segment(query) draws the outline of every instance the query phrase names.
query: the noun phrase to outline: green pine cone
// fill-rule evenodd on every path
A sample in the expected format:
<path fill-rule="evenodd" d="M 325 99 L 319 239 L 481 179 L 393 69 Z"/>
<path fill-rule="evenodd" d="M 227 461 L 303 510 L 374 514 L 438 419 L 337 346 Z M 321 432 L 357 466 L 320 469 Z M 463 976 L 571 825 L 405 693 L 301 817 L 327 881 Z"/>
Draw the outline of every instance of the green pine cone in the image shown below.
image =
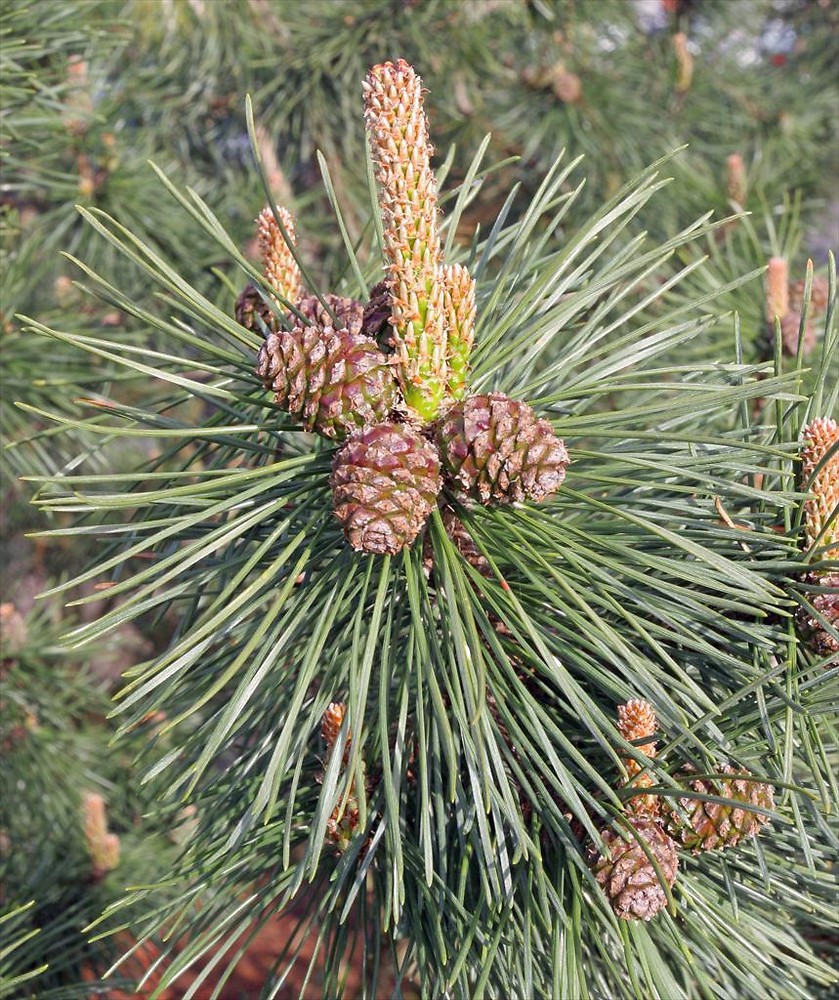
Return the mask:
<path fill-rule="evenodd" d="M 767 816 L 753 811 L 753 807 L 772 809 L 774 805 L 774 788 L 769 784 L 752 780 L 749 772 L 725 765 L 716 781 L 708 779 L 693 779 L 689 786 L 695 793 L 715 795 L 743 804 L 742 806 L 725 804 L 688 797 L 678 798 L 678 806 L 684 816 L 677 810 L 672 799 L 661 798 L 662 818 L 667 832 L 693 853 L 734 846 L 743 838 L 756 834 L 768 820 Z"/>
<path fill-rule="evenodd" d="M 487 504 L 521 502 L 527 499 L 539 501 L 556 492 L 564 480 L 568 457 L 564 444 L 555 434 L 549 422 L 539 418 L 527 404 L 497 393 L 473 396 L 454 406 L 437 426 L 436 439 L 444 468 L 456 490 Z"/>
<path fill-rule="evenodd" d="M 603 889 L 616 915 L 625 920 L 649 920 L 667 904 L 667 896 L 661 882 L 662 877 L 670 887 L 675 883 L 678 866 L 678 855 L 675 842 L 652 819 L 633 819 L 634 835 L 627 831 L 624 836 L 612 829 L 603 831 L 603 839 L 610 855 L 597 855 L 592 860 L 592 869 L 596 879 Z M 662 872 L 660 877 L 638 840 L 643 839 Z"/>
<path fill-rule="evenodd" d="M 334 510 L 351 545 L 358 551 L 375 554 L 396 554 L 415 540 L 436 503 L 441 484 L 439 459 L 433 445 L 413 429 L 403 424 L 383 423 L 367 428 L 348 440 L 335 456 L 331 478 Z"/>
<path fill-rule="evenodd" d="M 328 438 L 340 439 L 362 428 L 386 419 L 397 400 L 397 388 L 389 365 L 373 341 L 347 329 L 336 330 L 331 327 L 307 326 L 270 334 L 259 352 L 257 371 L 267 387 L 274 390 L 276 403 L 299 418 L 307 430 L 314 430 Z"/>

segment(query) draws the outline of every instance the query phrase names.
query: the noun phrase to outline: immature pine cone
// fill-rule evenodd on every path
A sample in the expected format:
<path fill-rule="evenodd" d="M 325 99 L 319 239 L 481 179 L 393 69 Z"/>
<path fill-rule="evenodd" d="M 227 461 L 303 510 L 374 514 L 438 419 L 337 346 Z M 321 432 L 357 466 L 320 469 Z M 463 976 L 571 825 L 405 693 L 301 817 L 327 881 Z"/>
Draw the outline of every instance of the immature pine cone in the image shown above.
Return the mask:
<path fill-rule="evenodd" d="M 678 856 L 675 842 L 652 820 L 641 818 L 632 820 L 634 836 L 627 832 L 624 840 L 622 834 L 610 829 L 603 831 L 603 839 L 611 856 L 600 855 L 595 858 L 592 865 L 594 875 L 606 894 L 614 911 L 619 918 L 629 920 L 649 920 L 667 904 L 667 897 L 658 873 L 639 842 L 642 838 L 660 868 L 661 876 L 669 887 L 675 883 L 678 866 Z"/>
<path fill-rule="evenodd" d="M 528 405 L 497 393 L 469 398 L 455 405 L 437 426 L 436 437 L 443 465 L 457 489 L 485 504 L 521 502 L 526 499 L 539 501 L 557 491 L 565 477 L 568 455 L 563 442 L 556 437 L 549 422 L 538 418 Z"/>
<path fill-rule="evenodd" d="M 829 633 L 822 622 L 802 607 L 796 617 L 800 632 L 807 643 L 817 656 L 824 657 L 839 653 L 839 639 Z M 832 627 L 834 631 L 839 632 L 839 573 L 835 574 L 828 573 L 816 576 L 815 581 L 819 586 L 834 588 L 835 592 L 827 593 L 809 594 L 808 598 L 813 607 Z M 837 663 L 837 658 L 833 657 L 830 663 Z"/>
<path fill-rule="evenodd" d="M 820 275 L 815 275 L 812 280 L 810 304 L 810 315 L 817 317 L 826 311 L 829 298 L 829 283 L 827 277 Z M 789 291 L 790 308 L 799 312 L 803 311 L 805 284 L 805 280 L 799 280 L 790 284 Z"/>
<path fill-rule="evenodd" d="M 816 547 L 825 549 L 819 556 L 819 561 L 839 561 L 839 516 L 824 530 L 825 526 L 839 504 L 839 449 L 816 471 L 819 464 L 839 441 L 839 422 L 830 418 L 816 418 L 804 429 L 803 438 L 801 478 L 803 487 L 809 490 L 809 497 L 804 503 L 804 519 L 805 549 Z"/>
<path fill-rule="evenodd" d="M 253 331 L 262 332 L 257 317 L 261 318 L 264 325 L 269 331 L 277 329 L 277 320 L 270 306 L 252 283 L 248 283 L 238 297 L 235 304 L 234 315 L 237 322 L 248 329 Z"/>
<path fill-rule="evenodd" d="M 732 800 L 743 805 L 730 805 L 687 797 L 679 798 L 678 805 L 687 818 L 679 814 L 671 799 L 662 799 L 665 828 L 669 834 L 695 853 L 736 845 L 743 838 L 756 834 L 768 820 L 767 816 L 754 811 L 754 807 L 772 809 L 774 805 L 774 788 L 769 784 L 752 780 L 749 771 L 739 771 L 725 764 L 716 780 L 695 779 L 689 783 L 694 793 L 714 795 Z"/>
<path fill-rule="evenodd" d="M 635 742 L 652 736 L 656 729 L 656 716 L 653 707 L 646 701 L 634 699 L 617 707 L 618 730 L 628 742 Z M 645 794 L 636 796 L 629 800 L 629 809 L 636 815 L 654 816 L 658 815 L 660 805 L 658 796 Z M 647 772 L 640 774 L 643 766 L 633 758 L 625 758 L 623 762 L 630 777 L 629 785 L 640 787 L 649 787 L 655 783 L 653 776 Z M 651 758 L 656 757 L 656 744 L 654 740 L 649 740 L 636 746 L 638 750 Z"/>
<path fill-rule="evenodd" d="M 331 478 L 334 509 L 349 542 L 355 549 L 368 553 L 393 555 L 414 541 L 436 503 L 436 497 L 441 487 L 440 466 L 436 450 L 430 442 L 406 425 L 383 423 L 367 428 L 350 439 L 335 456 Z"/>
<path fill-rule="evenodd" d="M 274 390 L 276 403 L 301 420 L 307 430 L 315 430 L 327 438 L 341 438 L 361 428 L 386 419 L 396 401 L 396 385 L 387 361 L 372 340 L 344 329 L 335 330 L 331 327 L 299 326 L 290 331 L 280 331 L 269 335 L 259 352 L 257 370 L 267 387 Z"/>
<path fill-rule="evenodd" d="M 796 310 L 790 310 L 780 321 L 781 339 L 783 352 L 790 357 L 797 357 L 801 331 L 801 313 Z M 816 342 L 816 331 L 812 321 L 809 317 L 804 328 L 804 338 L 802 356 L 806 358 L 811 354 Z"/>
<path fill-rule="evenodd" d="M 323 302 L 316 295 L 306 296 L 295 303 L 295 307 L 314 327 L 331 327 L 336 323 L 323 303 L 324 301 L 335 316 L 338 324 L 336 328 L 345 329 L 354 334 L 363 333 L 362 329 L 364 308 L 361 303 L 348 297 L 328 293 L 321 296 Z M 292 326 L 304 325 L 295 314 L 289 313 L 289 323 Z"/>

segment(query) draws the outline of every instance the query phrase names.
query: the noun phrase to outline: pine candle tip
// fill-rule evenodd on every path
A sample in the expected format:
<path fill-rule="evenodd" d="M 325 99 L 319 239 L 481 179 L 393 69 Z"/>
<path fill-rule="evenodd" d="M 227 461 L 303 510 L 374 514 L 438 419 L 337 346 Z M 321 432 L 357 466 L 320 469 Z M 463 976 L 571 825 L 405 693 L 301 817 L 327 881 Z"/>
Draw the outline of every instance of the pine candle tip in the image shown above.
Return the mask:
<path fill-rule="evenodd" d="M 83 833 L 92 864 L 91 873 L 94 879 L 99 879 L 118 865 L 120 853 L 120 840 L 118 835 L 108 832 L 105 801 L 102 795 L 94 792 L 85 792 L 82 798 L 83 824 Z"/>
<path fill-rule="evenodd" d="M 82 805 L 83 809 L 85 837 L 89 845 L 104 838 L 107 832 L 107 824 L 104 798 L 99 793 L 88 792 L 83 795 Z"/>
<path fill-rule="evenodd" d="M 299 268 L 289 246 L 296 246 L 296 236 L 293 216 L 290 211 L 280 206 L 276 206 L 276 216 L 271 206 L 265 206 L 256 219 L 258 247 L 266 282 L 277 296 L 293 304 L 299 299 L 301 292 L 301 280 Z M 288 237 L 288 243 L 277 221 L 278 217 Z"/>
<path fill-rule="evenodd" d="M 693 57 L 690 51 L 687 35 L 682 32 L 677 32 L 672 37 L 672 43 L 677 65 L 677 75 L 675 85 L 676 92 L 683 95 L 690 89 L 693 73 Z"/>
<path fill-rule="evenodd" d="M 727 193 L 729 199 L 739 205 L 743 205 L 747 197 L 747 174 L 745 165 L 742 155 L 738 153 L 733 153 L 728 156 L 726 161 Z"/>
<path fill-rule="evenodd" d="M 321 734 L 329 749 L 331 749 L 336 743 L 345 714 L 346 706 L 344 702 L 332 702 L 326 709 L 322 718 L 321 729 Z"/>
<path fill-rule="evenodd" d="M 767 317 L 771 323 L 776 317 L 781 321 L 789 311 L 789 284 L 788 265 L 785 258 L 776 256 L 769 259 L 767 270 Z"/>
<path fill-rule="evenodd" d="M 657 722 L 655 710 L 649 702 L 639 699 L 633 699 L 617 707 L 618 729 L 622 737 L 629 742 L 634 742 L 653 735 L 657 726 Z M 638 747 L 649 756 L 654 756 L 655 743 L 651 743 Z M 647 748 L 652 747 L 652 752 Z"/>
<path fill-rule="evenodd" d="M 617 726 L 622 737 L 629 742 L 635 743 L 638 751 L 650 758 L 656 757 L 656 742 L 651 739 L 639 744 L 638 742 L 654 735 L 657 725 L 656 712 L 649 702 L 639 699 L 633 699 L 617 707 Z M 629 810 L 636 815 L 657 816 L 659 809 L 659 801 L 657 795 L 641 794 L 631 798 L 628 803 Z M 634 758 L 624 757 L 623 762 L 633 787 L 646 788 L 656 783 L 649 773 L 640 774 L 644 766 Z"/>
<path fill-rule="evenodd" d="M 411 65 L 401 59 L 372 66 L 363 83 L 365 124 L 379 193 L 387 271 L 386 281 L 391 300 L 397 373 L 407 405 L 426 423 L 436 417 L 446 396 L 447 355 L 441 275 L 442 247 L 439 233 L 436 180 L 431 167 L 431 148 L 421 80 Z"/>
<path fill-rule="evenodd" d="M 25 620 L 12 602 L 2 602 L 0 606 L 0 646 L 4 655 L 16 653 L 25 646 L 28 639 L 28 630 Z"/>

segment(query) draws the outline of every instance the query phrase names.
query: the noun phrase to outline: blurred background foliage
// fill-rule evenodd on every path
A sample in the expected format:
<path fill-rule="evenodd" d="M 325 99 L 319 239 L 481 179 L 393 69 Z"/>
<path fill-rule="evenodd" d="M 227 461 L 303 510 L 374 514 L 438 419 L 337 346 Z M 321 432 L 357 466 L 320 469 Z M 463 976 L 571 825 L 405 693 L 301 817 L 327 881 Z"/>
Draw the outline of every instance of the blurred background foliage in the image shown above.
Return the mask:
<path fill-rule="evenodd" d="M 457 238 L 466 253 L 476 231 L 486 237 L 514 186 L 508 221 L 521 217 L 559 153 L 586 159 L 561 190 L 570 200 L 561 225 L 547 235 L 552 250 L 648 163 L 685 145 L 665 168 L 673 177 L 643 221 L 656 239 L 668 239 L 702 214 L 749 216 L 725 223 L 672 255 L 673 273 L 707 256 L 707 263 L 648 309 L 674 308 L 712 293 L 739 318 L 737 349 L 746 361 L 770 360 L 776 351 L 765 318 L 764 265 L 772 255 L 788 259 L 792 280 L 803 278 L 808 256 L 822 275 L 838 229 L 839 120 L 836 81 L 839 4 L 833 0 L 331 0 L 6 0 L 0 21 L 2 285 L 0 403 L 4 449 L 0 454 L 2 585 L 5 635 L 0 677 L 5 812 L 0 815 L 0 906 L 19 948 L 0 957 L 0 985 L 45 996 L 106 970 L 114 945 L 88 945 L 81 929 L 130 882 L 148 881 L 166 869 L 178 836 L 160 818 L 145 818 L 155 785 L 135 788 L 131 757 L 159 720 L 150 719 L 114 753 L 107 704 L 122 671 L 165 645 L 174 623 L 164 616 L 127 623 L 109 645 L 83 661 L 59 639 L 72 623 L 54 606 L 34 612 L 34 595 L 77 571 L 96 551 L 84 535 L 46 545 L 22 537 L 44 520 L 26 505 L 34 487 L 18 477 L 72 472 L 82 453 L 101 472 L 121 473 L 165 450 L 153 440 L 90 441 L 82 426 L 52 437 L 33 410 L 45 408 L 75 420 L 87 412 L 83 399 L 125 382 L 121 398 L 147 398 L 149 386 L 108 359 L 24 334 L 19 313 L 71 333 L 117 336 L 123 344 L 165 345 L 165 333 L 115 304 L 85 297 L 74 283 L 81 274 L 59 251 L 78 257 L 159 318 L 171 315 L 168 298 L 150 294 L 147 276 L 85 224 L 74 206 L 99 209 L 146 235 L 192 287 L 230 314 L 245 277 L 160 188 L 148 159 L 204 198 L 247 257 L 254 257 L 253 220 L 265 199 L 248 138 L 244 94 L 253 96 L 260 155 L 274 196 L 298 215 L 301 248 L 319 280 L 338 288 L 348 266 L 316 156 L 323 151 L 351 239 L 366 246 L 370 216 L 359 83 L 370 64 L 402 55 L 416 66 L 427 86 L 431 127 L 448 193 L 463 182 L 487 133 L 482 194 L 459 215 Z M 94 879 L 83 833 L 84 794 L 102 793 L 122 849 L 118 868 Z M 735 348 L 729 317 L 709 325 L 701 341 L 679 344 L 680 364 L 729 359 Z M 46 947 L 61 960 L 23 987 L 13 977 L 37 972 Z M 18 841 L 46 845 L 35 859 L 9 850 Z M 640 301 L 652 290 L 641 282 L 631 293 Z M 633 220 L 622 235 L 628 242 L 640 230 Z M 118 612 L 103 593 L 98 611 Z M 68 523 L 53 512 L 50 527 Z"/>

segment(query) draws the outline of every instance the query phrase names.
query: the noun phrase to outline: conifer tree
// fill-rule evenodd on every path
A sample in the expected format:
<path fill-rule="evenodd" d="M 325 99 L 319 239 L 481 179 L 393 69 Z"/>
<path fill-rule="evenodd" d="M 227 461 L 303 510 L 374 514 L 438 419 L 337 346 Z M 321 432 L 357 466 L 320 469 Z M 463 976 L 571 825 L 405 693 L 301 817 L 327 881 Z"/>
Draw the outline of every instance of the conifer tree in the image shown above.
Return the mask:
<path fill-rule="evenodd" d="M 836 445 L 808 458 L 809 479 L 795 487 L 804 424 L 835 409 L 838 389 L 825 378 L 836 345 L 835 272 L 831 269 L 814 388 L 805 392 L 800 367 L 739 363 L 732 345 L 729 357 L 686 366 L 666 360 L 717 324 L 713 296 L 668 306 L 668 291 L 695 273 L 694 263 L 673 267 L 674 253 L 715 232 L 715 224 L 700 220 L 658 246 L 631 228 L 661 189 L 660 164 L 646 170 L 556 246 L 551 241 L 575 201 L 561 192 L 575 165 L 557 161 L 524 214 L 460 251 L 454 242 L 472 180 L 441 221 L 419 81 L 409 63 L 375 65 L 365 88 L 374 201 L 380 208 L 368 246 L 345 245 L 349 266 L 341 286 L 318 288 L 296 240 L 306 224 L 271 205 L 262 216 L 263 269 L 245 259 L 208 204 L 157 172 L 162 185 L 243 271 L 260 298 L 246 325 L 178 276 L 152 242 L 99 209 L 84 213 L 89 224 L 165 292 L 174 319 L 148 319 L 170 346 L 146 364 L 132 345 L 29 323 L 29 333 L 107 357 L 159 390 L 100 393 L 84 430 L 116 438 L 147 434 L 168 443 L 160 458 L 117 481 L 84 467 L 42 481 L 37 500 L 49 512 L 81 516 L 65 533 L 102 533 L 108 547 L 67 586 L 97 579 L 121 602 L 71 635 L 79 646 L 140 615 L 177 608 L 177 626 L 167 649 L 135 670 L 119 697 L 124 732 L 162 710 L 175 751 L 143 753 L 147 773 L 163 780 L 169 800 L 194 804 L 196 828 L 172 874 L 185 888 L 168 904 L 141 890 L 148 914 L 133 926 L 138 940 L 169 929 L 161 989 L 188 968 L 231 970 L 255 929 L 315 886 L 302 926 L 317 934 L 324 996 L 340 995 L 347 955 L 361 963 L 368 992 L 378 996 L 387 973 L 427 995 L 701 996 L 710 982 L 754 997 L 827 987 L 834 977 L 804 936 L 830 920 L 830 731 L 823 714 L 833 675 L 796 629 L 792 593 L 808 587 L 831 519 L 814 527 L 809 490 L 832 491 L 818 476 Z M 141 305 L 80 260 L 86 284 L 129 315 L 145 315 Z M 471 306 L 449 308 L 442 289 L 457 266 L 474 279 L 474 335 Z M 264 995 L 276 994 L 300 955 L 294 939 L 279 943 Z M 380 353 L 390 371 L 386 413 L 375 409 L 386 384 L 361 359 L 360 350 Z M 340 417 L 347 392 L 369 401 L 358 426 Z M 648 727 L 637 736 L 625 713 L 637 698 L 649 706 Z M 665 277 L 657 292 L 637 291 L 644 277 Z"/>
<path fill-rule="evenodd" d="M 0 697 L 14 705 L 4 776 L 32 789 L 24 811 L 1 822 L 2 875 L 0 984 L 27 996 L 77 990 L 83 977 L 155 996 L 190 979 L 189 995 L 219 995 L 256 934 L 279 914 L 299 920 L 296 934 L 276 940 L 262 995 L 347 995 L 351 967 L 368 995 L 672 997 L 830 995 L 836 805 L 837 487 L 839 361 L 834 260 L 808 264 L 800 246 L 832 162 L 830 9 L 754 2 L 745 28 L 726 5 L 669 4 L 659 30 L 644 36 L 625 3 L 394 3 L 283 5 L 261 2 L 143 4 L 16 3 L 12 31 L 29 40 L 2 71 L 39 110 L 39 134 L 11 128 L 10 163 L 21 182 L 7 209 L 12 290 L 4 333 L 4 473 L 22 473 L 47 524 L 41 543 L 65 545 L 71 567 L 49 586 L 83 611 L 42 642 L 38 628 L 0 670 Z M 78 665 L 128 621 L 154 637 L 155 655 L 131 668 L 116 699 L 119 759 L 108 760 L 105 700 Z M 69 846 L 50 873 L 29 870 L 17 845 L 54 825 Z M 54 746 L 91 767 L 64 786 L 45 753 Z M 747 72 L 725 42 L 735 27 L 757 60 Z M 177 844 L 155 836 L 181 823 Z"/>

